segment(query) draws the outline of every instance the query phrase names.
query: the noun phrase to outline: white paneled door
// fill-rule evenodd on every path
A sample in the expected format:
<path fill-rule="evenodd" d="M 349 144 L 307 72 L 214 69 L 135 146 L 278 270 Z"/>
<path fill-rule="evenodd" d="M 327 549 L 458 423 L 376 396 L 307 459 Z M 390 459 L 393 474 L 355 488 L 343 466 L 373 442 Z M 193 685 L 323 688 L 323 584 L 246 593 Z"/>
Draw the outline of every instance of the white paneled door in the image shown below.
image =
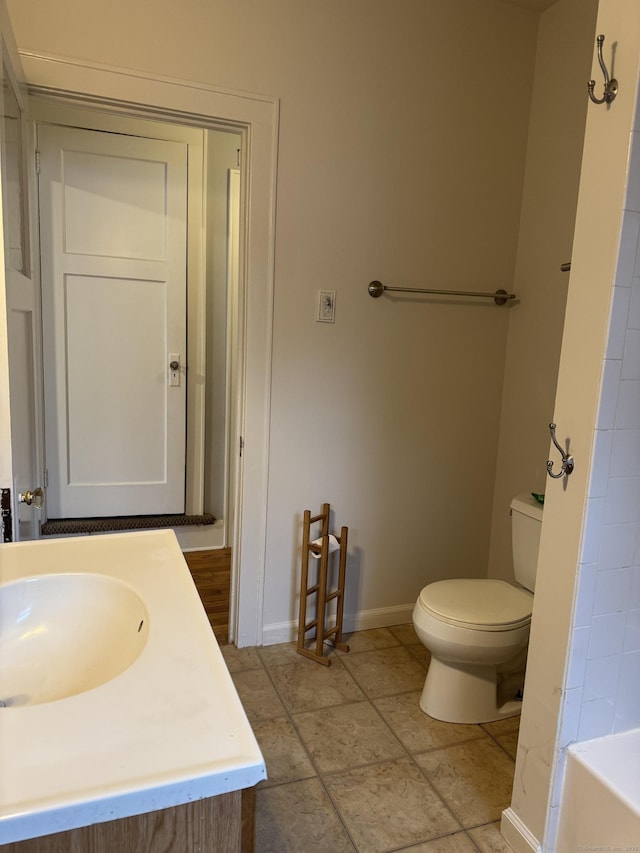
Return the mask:
<path fill-rule="evenodd" d="M 42 284 L 46 457 L 48 518 L 94 517 L 183 513 L 185 507 L 186 379 L 186 265 L 187 149 L 186 144 L 66 127 L 39 124 L 37 132 Z"/>

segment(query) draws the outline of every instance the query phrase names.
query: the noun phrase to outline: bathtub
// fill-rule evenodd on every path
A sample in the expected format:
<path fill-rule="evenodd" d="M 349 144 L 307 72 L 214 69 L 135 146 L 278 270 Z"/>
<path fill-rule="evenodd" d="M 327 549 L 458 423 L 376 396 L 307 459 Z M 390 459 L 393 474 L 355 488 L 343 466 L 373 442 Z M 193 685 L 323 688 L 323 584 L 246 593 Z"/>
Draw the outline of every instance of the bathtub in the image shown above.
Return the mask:
<path fill-rule="evenodd" d="M 631 731 L 576 744 L 568 749 L 565 778 L 560 807 L 557 842 L 554 848 L 558 853 L 572 853 L 579 851 L 622 851 L 629 853 L 640 850 L 640 728 Z"/>

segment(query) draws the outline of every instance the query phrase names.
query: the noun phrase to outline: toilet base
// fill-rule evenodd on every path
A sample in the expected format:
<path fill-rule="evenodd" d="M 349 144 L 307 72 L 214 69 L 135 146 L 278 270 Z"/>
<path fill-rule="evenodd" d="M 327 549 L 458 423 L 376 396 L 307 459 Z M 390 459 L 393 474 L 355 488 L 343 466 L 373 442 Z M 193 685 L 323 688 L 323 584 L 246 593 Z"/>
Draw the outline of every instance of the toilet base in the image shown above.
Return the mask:
<path fill-rule="evenodd" d="M 438 720 L 451 723 L 474 724 L 499 720 L 520 714 L 522 702 L 514 698 L 507 698 L 506 702 L 501 694 L 509 692 L 503 686 L 498 665 L 463 665 L 445 662 L 432 656 L 420 702 L 421 709 L 428 715 Z M 516 689 L 510 692 L 510 697 L 515 697 Z M 512 679 L 508 678 L 508 683 L 512 684 Z"/>

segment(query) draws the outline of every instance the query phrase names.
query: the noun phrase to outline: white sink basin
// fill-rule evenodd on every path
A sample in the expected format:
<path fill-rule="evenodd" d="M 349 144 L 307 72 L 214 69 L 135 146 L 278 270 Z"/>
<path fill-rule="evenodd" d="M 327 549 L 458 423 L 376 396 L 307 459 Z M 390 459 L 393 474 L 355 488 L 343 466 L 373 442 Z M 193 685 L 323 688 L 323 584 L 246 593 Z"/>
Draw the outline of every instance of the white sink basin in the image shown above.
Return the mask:
<path fill-rule="evenodd" d="M 134 590 L 120 580 L 100 574 L 80 573 L 41 574 L 0 585 L 0 704 L 6 707 L 41 704 L 69 697 L 104 684 L 126 670 L 140 655 L 148 637 L 148 616 L 144 605 Z"/>
<path fill-rule="evenodd" d="M 0 707 L 0 846 L 176 806 L 252 787 L 266 777 L 265 763 L 173 530 L 155 530 L 2 544 L 0 548 L 0 696 L 9 707 Z"/>

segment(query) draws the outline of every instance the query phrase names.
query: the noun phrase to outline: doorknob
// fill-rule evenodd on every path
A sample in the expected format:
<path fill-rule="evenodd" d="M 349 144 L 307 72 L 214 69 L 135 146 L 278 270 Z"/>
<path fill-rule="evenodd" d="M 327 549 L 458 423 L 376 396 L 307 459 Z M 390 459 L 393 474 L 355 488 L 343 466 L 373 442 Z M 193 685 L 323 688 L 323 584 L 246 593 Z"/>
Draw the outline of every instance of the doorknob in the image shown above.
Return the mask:
<path fill-rule="evenodd" d="M 30 506 L 32 505 L 39 509 L 42 507 L 43 499 L 43 491 L 41 487 L 37 487 L 32 491 L 28 490 L 24 493 L 19 493 L 18 498 L 19 502 Z"/>
<path fill-rule="evenodd" d="M 181 353 L 170 353 L 168 354 L 169 360 L 169 387 L 179 387 L 181 380 L 180 374 L 181 362 Z"/>

